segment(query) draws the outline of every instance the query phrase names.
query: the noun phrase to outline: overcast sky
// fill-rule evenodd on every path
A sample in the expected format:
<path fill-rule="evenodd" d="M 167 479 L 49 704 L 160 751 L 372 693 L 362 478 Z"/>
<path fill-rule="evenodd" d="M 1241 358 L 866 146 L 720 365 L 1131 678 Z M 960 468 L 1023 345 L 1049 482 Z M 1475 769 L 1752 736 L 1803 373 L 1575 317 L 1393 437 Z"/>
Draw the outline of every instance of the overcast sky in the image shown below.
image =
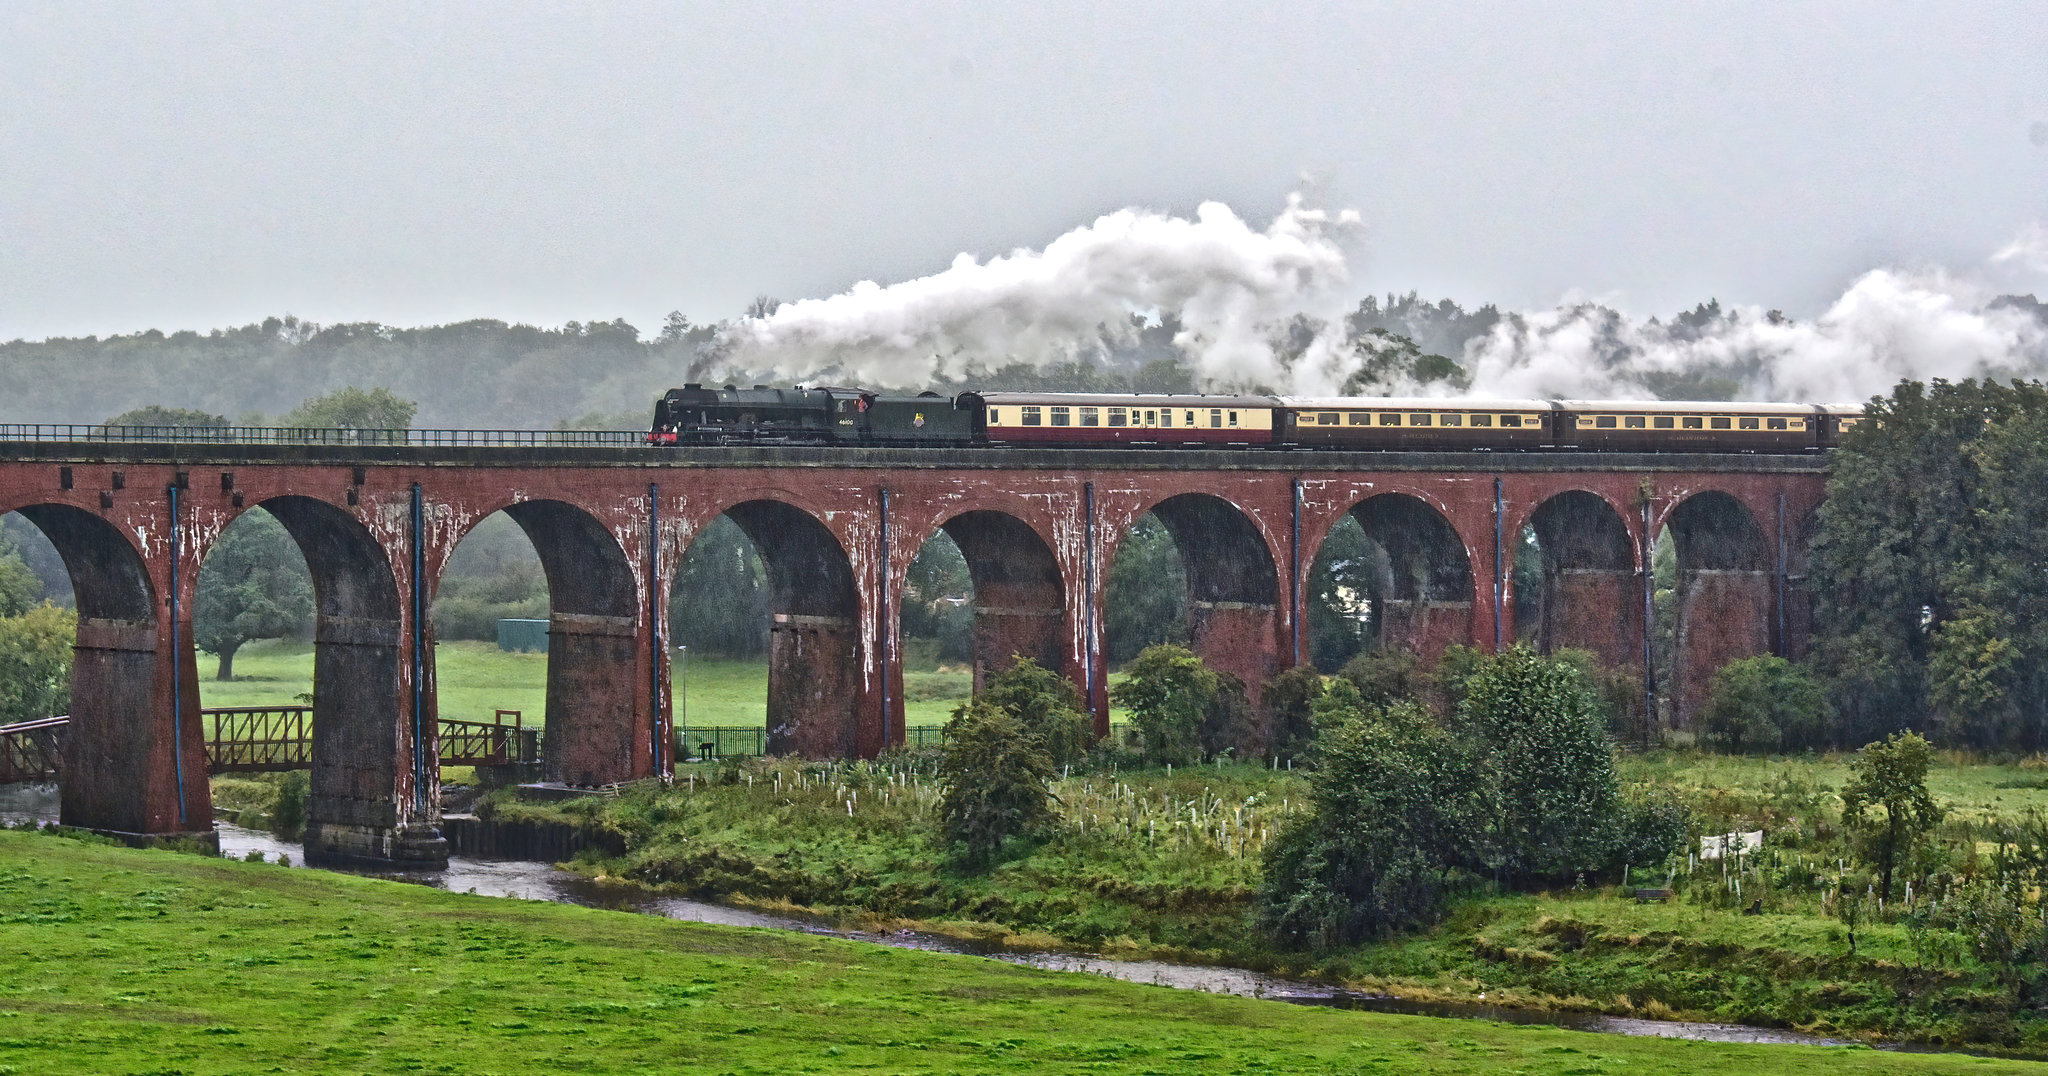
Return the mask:
<path fill-rule="evenodd" d="M 2048 211 L 2048 10 L 2037 3 L 1808 5 L 1775 3 L 1486 5 L 1459 13 L 1438 2 L 1315 5 L 992 4 L 749 6 L 730 3 L 656 6 L 51 4 L 0 0 L 0 339 L 239 324 L 273 314 L 411 325 L 487 316 L 545 324 L 622 316 L 651 332 L 670 308 L 704 321 L 736 314 L 758 293 L 793 299 L 936 272 L 962 250 L 984 256 L 1045 242 L 1120 206 L 1184 212 L 1215 198 L 1262 225 L 1306 179 L 1315 200 L 1362 213 L 1368 236 L 1352 267 L 1357 287 L 1544 308 L 1568 296 L 1601 296 L 1643 315 L 1714 297 L 1813 314 L 1866 268 L 1976 265 Z"/>

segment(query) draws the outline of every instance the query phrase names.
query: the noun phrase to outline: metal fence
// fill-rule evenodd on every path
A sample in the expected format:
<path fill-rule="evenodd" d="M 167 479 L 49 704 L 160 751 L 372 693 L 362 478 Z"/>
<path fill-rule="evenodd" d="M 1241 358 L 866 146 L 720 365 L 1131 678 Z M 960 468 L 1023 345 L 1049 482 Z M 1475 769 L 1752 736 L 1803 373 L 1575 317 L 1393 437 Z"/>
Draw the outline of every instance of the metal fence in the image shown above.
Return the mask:
<path fill-rule="evenodd" d="M 766 755 L 766 730 L 759 726 L 692 726 L 676 731 L 676 760 L 682 762 L 709 758 L 756 757 Z M 944 743 L 944 725 L 913 725 L 905 728 L 901 746 L 912 747 L 938 746 Z M 1122 722 L 1111 725 L 1111 741 L 1121 743 L 1130 726 Z"/>
<path fill-rule="evenodd" d="M 0 424 L 0 442 L 187 444 L 222 445 L 315 445 L 443 447 L 544 447 L 557 448 L 638 446 L 645 444 L 646 431 L 586 430 L 422 429 L 291 428 L 242 426 L 122 426 L 43 424 Z"/>

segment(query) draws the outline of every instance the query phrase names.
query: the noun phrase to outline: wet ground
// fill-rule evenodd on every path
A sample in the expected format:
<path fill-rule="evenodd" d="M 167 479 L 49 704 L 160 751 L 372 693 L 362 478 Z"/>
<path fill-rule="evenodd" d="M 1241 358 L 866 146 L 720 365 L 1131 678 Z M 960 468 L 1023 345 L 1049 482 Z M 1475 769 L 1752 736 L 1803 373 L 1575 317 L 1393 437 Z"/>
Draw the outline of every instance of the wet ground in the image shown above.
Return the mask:
<path fill-rule="evenodd" d="M 792 915 L 769 914 L 720 904 L 654 895 L 635 887 L 603 884 L 538 862 L 452 857 L 445 871 L 380 872 L 376 875 L 452 891 L 515 899 L 543 900 L 731 926 L 779 929 L 858 940 L 895 947 L 976 955 L 1023 965 L 1170 987 L 1348 1009 L 1550 1026 L 1615 1034 L 1743 1043 L 1842 1045 L 1849 1041 L 1774 1029 L 1702 1022 L 1650 1020 L 1467 1003 L 1423 1002 L 1347 990 L 1330 984 L 1281 978 L 1249 970 L 1145 960 L 1123 961 L 1072 953 L 1011 951 L 941 935 L 905 930 L 885 932 L 847 931 L 830 922 Z M 271 862 L 285 856 L 296 868 L 303 857 L 300 845 L 224 822 L 217 824 L 223 856 L 240 859 L 255 851 Z M 58 801 L 52 787 L 0 787 L 0 823 L 55 821 Z"/>

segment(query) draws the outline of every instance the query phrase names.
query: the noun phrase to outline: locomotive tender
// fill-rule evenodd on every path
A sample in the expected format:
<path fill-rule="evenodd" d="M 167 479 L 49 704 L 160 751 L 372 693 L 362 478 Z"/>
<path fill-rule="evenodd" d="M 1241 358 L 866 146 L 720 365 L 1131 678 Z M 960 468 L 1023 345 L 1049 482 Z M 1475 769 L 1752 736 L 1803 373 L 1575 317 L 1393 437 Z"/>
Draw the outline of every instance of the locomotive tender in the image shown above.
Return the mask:
<path fill-rule="evenodd" d="M 712 389 L 691 383 L 658 399 L 648 443 L 661 445 L 1036 446 L 1262 447 L 1367 450 L 1434 450 L 1802 453 L 1833 448 L 1862 418 L 1861 406 L 1710 402 L 1257 396 L 1250 395 L 967 392 L 950 398 L 933 392 L 909 396 L 827 387 Z"/>

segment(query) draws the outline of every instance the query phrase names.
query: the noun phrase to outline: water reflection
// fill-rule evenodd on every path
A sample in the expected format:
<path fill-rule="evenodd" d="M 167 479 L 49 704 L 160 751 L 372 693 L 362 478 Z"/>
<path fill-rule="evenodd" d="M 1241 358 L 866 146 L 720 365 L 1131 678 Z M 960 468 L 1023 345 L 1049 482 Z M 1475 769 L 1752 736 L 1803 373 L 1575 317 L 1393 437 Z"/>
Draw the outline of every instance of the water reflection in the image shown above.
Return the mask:
<path fill-rule="evenodd" d="M 1186 965 L 1150 960 L 1123 961 L 1073 953 L 1012 951 L 935 934 L 904 930 L 884 932 L 847 931 L 830 922 L 792 915 L 775 915 L 713 903 L 650 894 L 636 887 L 604 884 L 537 862 L 474 859 L 456 856 L 443 871 L 356 872 L 454 891 L 503 898 L 550 901 L 729 926 L 777 929 L 860 940 L 893 947 L 975 955 L 1048 970 L 1096 975 L 1132 982 L 1338 1008 L 1547 1026 L 1628 1035 L 1743 1043 L 1845 1045 L 1848 1041 L 1744 1025 L 1642 1019 L 1512 1008 L 1475 1003 L 1421 1002 L 1353 991 L 1323 983 L 1285 979 L 1246 969 Z M 283 858 L 298 868 L 303 858 L 301 847 L 270 834 L 217 822 L 222 856 L 240 859 L 255 851 L 273 863 Z M 0 822 L 54 821 L 59 808 L 54 787 L 0 787 Z"/>

